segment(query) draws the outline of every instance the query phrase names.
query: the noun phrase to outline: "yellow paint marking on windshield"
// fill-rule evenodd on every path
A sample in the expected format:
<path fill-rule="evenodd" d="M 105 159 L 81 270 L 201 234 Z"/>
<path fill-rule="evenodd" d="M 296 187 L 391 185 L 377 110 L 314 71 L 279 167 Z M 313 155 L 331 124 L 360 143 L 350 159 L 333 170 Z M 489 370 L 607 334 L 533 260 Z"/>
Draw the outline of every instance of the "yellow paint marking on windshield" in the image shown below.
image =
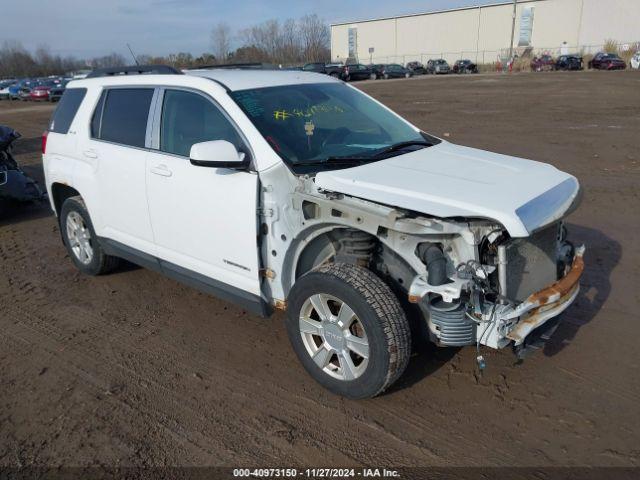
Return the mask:
<path fill-rule="evenodd" d="M 343 108 L 337 105 L 316 105 L 303 109 L 295 108 L 290 111 L 285 109 L 274 110 L 274 119 L 283 121 L 292 117 L 303 118 L 308 118 L 320 113 L 344 113 L 345 111 Z"/>
<path fill-rule="evenodd" d="M 278 110 L 274 111 L 274 118 L 277 120 L 285 120 L 290 117 L 291 117 L 291 113 L 290 113 L 285 110 Z"/>

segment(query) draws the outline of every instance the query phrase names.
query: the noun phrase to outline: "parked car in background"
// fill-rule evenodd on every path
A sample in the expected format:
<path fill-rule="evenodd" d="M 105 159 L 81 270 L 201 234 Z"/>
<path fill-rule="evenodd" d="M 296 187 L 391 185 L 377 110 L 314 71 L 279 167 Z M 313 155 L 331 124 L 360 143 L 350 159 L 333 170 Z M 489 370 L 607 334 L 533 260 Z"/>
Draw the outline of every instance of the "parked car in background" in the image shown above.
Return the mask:
<path fill-rule="evenodd" d="M 26 101 L 30 99 L 30 98 L 32 87 L 25 85 L 21 87 L 20 87 L 17 93 L 17 99 L 19 100 Z"/>
<path fill-rule="evenodd" d="M 422 63 L 417 61 L 412 61 L 414 62 L 408 62 L 406 66 L 407 69 L 411 70 L 414 76 L 415 75 L 423 75 L 427 73 L 426 69 Z"/>
<path fill-rule="evenodd" d="M 384 67 L 382 74 L 384 79 L 397 78 L 411 78 L 412 74 L 411 70 L 408 69 L 399 64 L 389 64 Z"/>
<path fill-rule="evenodd" d="M 22 87 L 26 85 L 24 81 L 19 81 L 9 87 L 9 100 L 20 100 L 20 91 Z"/>
<path fill-rule="evenodd" d="M 319 73 L 326 74 L 336 78 L 342 77 L 343 67 L 342 65 L 334 64 L 326 64 L 322 62 L 306 63 L 302 68 L 303 71 Z"/>
<path fill-rule="evenodd" d="M 551 55 L 542 55 L 540 56 L 534 56 L 530 64 L 531 70 L 536 72 L 547 71 L 551 71 L 555 69 L 556 63 L 554 59 Z"/>
<path fill-rule="evenodd" d="M 29 99 L 35 101 L 49 101 L 49 93 L 52 85 L 38 85 L 30 90 Z"/>
<path fill-rule="evenodd" d="M 432 59 L 427 62 L 426 71 L 427 74 L 448 74 L 450 71 L 450 67 L 446 60 L 442 59 Z"/>
<path fill-rule="evenodd" d="M 462 59 L 455 62 L 452 68 L 453 73 L 459 74 L 478 73 L 477 65 L 468 59 Z"/>
<path fill-rule="evenodd" d="M 561 55 L 557 60 L 555 64 L 555 70 L 583 70 L 583 57 L 576 55 Z"/>
<path fill-rule="evenodd" d="M 630 68 L 633 69 L 640 69 L 640 50 L 633 55 L 633 56 L 630 61 Z"/>
<path fill-rule="evenodd" d="M 611 53 L 602 52 L 598 52 L 588 64 L 589 69 L 610 70 L 621 70 L 626 69 L 626 64 L 617 54 Z"/>
<path fill-rule="evenodd" d="M 376 78 L 378 79 L 383 78 L 383 72 L 386 66 L 385 64 L 371 64 L 367 66 L 376 74 Z"/>
<path fill-rule="evenodd" d="M 351 64 L 343 66 L 342 79 L 346 81 L 365 80 L 369 79 L 374 80 L 378 77 L 377 76 L 373 69 L 368 66 L 361 64 Z"/>
<path fill-rule="evenodd" d="M 9 92 L 10 87 L 17 83 L 13 80 L 9 80 L 11 81 L 6 81 L 0 82 L 0 100 L 6 100 L 10 99 L 10 90 Z"/>
<path fill-rule="evenodd" d="M 66 88 L 66 84 L 70 81 L 65 79 L 64 79 L 59 83 L 50 89 L 49 94 L 49 101 L 54 102 L 59 101 L 63 94 Z"/>

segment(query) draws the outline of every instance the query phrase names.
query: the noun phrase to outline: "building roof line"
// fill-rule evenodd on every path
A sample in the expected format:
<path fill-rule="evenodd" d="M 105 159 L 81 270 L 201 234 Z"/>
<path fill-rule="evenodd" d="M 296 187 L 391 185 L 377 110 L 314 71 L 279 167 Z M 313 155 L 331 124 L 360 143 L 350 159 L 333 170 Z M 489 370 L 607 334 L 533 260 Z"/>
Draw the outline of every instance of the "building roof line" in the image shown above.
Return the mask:
<path fill-rule="evenodd" d="M 461 11 L 510 5 L 512 5 L 513 1 L 503 1 L 498 3 L 488 3 L 456 8 L 406 14 L 381 17 L 348 21 L 343 21 L 330 23 L 330 27 L 361 23 L 389 20 L 419 16 L 431 15 Z M 518 4 L 546 1 L 547 0 L 518 0 Z"/>

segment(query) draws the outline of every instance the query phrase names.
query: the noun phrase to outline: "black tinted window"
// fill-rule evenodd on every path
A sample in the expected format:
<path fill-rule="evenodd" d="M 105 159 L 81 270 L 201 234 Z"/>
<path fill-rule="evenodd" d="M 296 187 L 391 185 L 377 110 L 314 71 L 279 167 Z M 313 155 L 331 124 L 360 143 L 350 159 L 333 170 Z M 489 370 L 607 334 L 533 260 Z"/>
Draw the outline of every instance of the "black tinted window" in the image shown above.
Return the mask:
<path fill-rule="evenodd" d="M 231 142 L 240 150 L 241 144 L 240 137 L 230 122 L 218 108 L 210 101 L 201 95 L 185 91 L 167 90 L 164 95 L 160 137 L 160 149 L 165 152 L 186 156 L 190 154 L 191 146 L 196 143 L 215 140 L 225 140 Z"/>
<path fill-rule="evenodd" d="M 83 88 L 70 88 L 65 91 L 53 115 L 50 125 L 49 130 L 56 133 L 66 134 L 68 131 L 87 90 Z"/>
<path fill-rule="evenodd" d="M 112 89 L 107 92 L 102 114 L 102 119 L 99 139 L 137 147 L 144 147 L 149 109 L 154 91 L 150 88 L 130 88 L 125 89 Z"/>

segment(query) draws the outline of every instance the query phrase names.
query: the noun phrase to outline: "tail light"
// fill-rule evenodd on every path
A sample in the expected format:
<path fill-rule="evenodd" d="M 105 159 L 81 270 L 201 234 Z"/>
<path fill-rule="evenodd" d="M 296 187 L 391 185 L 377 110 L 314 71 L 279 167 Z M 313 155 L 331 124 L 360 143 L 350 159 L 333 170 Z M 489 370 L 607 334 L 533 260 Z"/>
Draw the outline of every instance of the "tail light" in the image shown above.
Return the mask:
<path fill-rule="evenodd" d="M 45 130 L 42 135 L 41 147 L 43 156 L 46 152 L 46 148 L 48 135 L 48 130 Z"/>

